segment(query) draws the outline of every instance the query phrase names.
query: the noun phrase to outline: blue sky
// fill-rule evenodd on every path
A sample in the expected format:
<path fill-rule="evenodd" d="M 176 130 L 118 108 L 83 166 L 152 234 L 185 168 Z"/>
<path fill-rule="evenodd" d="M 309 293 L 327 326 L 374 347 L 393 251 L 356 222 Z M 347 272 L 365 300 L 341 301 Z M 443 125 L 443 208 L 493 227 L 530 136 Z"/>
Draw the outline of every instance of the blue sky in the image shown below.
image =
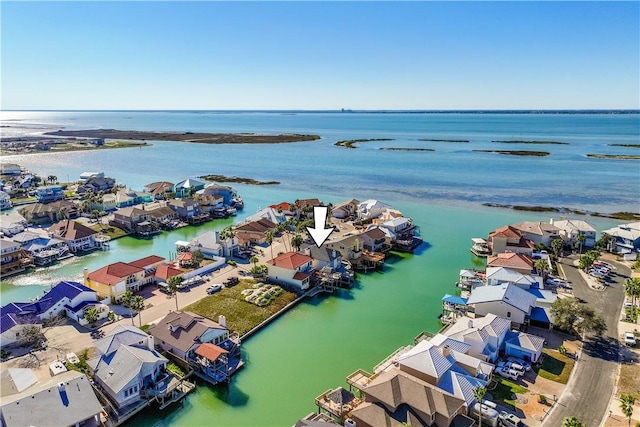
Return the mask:
<path fill-rule="evenodd" d="M 1 109 L 476 109 L 521 109 L 640 108 L 640 4 L 636 2 L 154 2 L 1 2 Z"/>

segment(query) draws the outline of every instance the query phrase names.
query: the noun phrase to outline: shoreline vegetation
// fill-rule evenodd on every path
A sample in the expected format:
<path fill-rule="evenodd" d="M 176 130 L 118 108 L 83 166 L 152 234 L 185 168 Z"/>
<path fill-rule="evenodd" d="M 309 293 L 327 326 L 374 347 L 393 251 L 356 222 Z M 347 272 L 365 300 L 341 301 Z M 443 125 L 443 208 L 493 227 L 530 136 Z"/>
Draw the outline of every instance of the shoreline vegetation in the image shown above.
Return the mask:
<path fill-rule="evenodd" d="M 550 153 L 545 151 L 541 151 L 519 150 L 471 150 L 474 152 L 495 153 L 503 155 L 524 156 L 531 156 L 542 157 L 550 155 Z"/>
<path fill-rule="evenodd" d="M 640 155 L 624 155 L 604 154 L 587 154 L 586 156 L 590 158 L 605 159 L 626 160 L 640 160 Z"/>
<path fill-rule="evenodd" d="M 127 131 L 112 129 L 90 129 L 88 130 L 61 130 L 43 133 L 44 135 L 55 136 L 80 137 L 145 141 L 146 140 L 185 142 L 211 144 L 247 144 L 270 143 L 288 143 L 308 141 L 312 141 L 320 139 L 320 135 L 296 134 L 280 134 L 274 135 L 247 133 L 228 134 L 185 132 L 162 132 L 140 131 Z"/>
<path fill-rule="evenodd" d="M 640 144 L 625 144 L 617 143 L 613 143 L 611 144 L 606 144 L 609 146 L 621 147 L 636 148 L 640 148 Z"/>
<path fill-rule="evenodd" d="M 344 140 L 338 141 L 333 145 L 352 149 L 358 148 L 354 145 L 357 143 L 369 142 L 380 141 L 392 141 L 395 139 L 385 138 L 374 138 L 372 139 L 364 139 Z"/>
<path fill-rule="evenodd" d="M 533 206 L 515 205 L 495 203 L 491 203 L 487 202 L 482 204 L 484 206 L 511 209 L 520 211 L 539 212 L 553 212 L 557 213 L 583 215 L 627 221 L 636 221 L 640 220 L 640 213 L 628 212 L 622 212 L 604 213 L 581 210 L 563 207 L 561 208 L 542 206 Z"/>
<path fill-rule="evenodd" d="M 278 181 L 260 181 L 252 179 L 253 178 L 239 177 L 235 176 L 231 177 L 223 175 L 214 174 L 199 176 L 199 178 L 210 181 L 218 182 L 233 183 L 238 183 L 252 185 L 277 185 L 281 183 Z"/>
<path fill-rule="evenodd" d="M 66 141 L 54 144 L 45 149 L 39 148 L 36 146 L 28 146 L 28 145 L 10 149 L 4 149 L 0 150 L 0 157 L 5 156 L 22 155 L 40 153 L 55 153 L 81 151 L 93 151 L 109 149 L 143 147 L 154 145 L 147 142 L 117 141 L 108 141 L 103 144 L 105 145 L 95 145 L 91 144 L 87 141 L 77 140 L 64 140 Z"/>
<path fill-rule="evenodd" d="M 493 140 L 492 142 L 498 143 L 509 144 L 528 144 L 549 145 L 571 145 L 567 142 L 549 141 L 526 140 Z"/>
<path fill-rule="evenodd" d="M 471 142 L 469 140 L 455 139 L 427 139 L 421 138 L 417 140 L 419 141 L 430 142 L 441 142 L 460 143 L 467 143 Z"/>
<path fill-rule="evenodd" d="M 415 151 L 432 152 L 436 151 L 435 149 L 427 148 L 406 148 L 398 147 L 396 148 L 392 147 L 386 148 L 388 147 L 382 147 L 378 149 L 380 150 L 393 151 Z"/>

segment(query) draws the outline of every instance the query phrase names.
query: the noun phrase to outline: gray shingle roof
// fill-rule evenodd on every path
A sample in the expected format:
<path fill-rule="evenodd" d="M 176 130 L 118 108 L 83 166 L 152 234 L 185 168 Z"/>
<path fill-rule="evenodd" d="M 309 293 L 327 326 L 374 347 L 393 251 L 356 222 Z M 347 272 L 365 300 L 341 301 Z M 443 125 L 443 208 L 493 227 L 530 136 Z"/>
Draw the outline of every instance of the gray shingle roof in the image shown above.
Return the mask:
<path fill-rule="evenodd" d="M 108 354 L 118 349 L 121 344 L 128 345 L 137 344 L 142 340 L 149 339 L 149 336 L 144 332 L 134 326 L 118 325 L 109 335 L 95 342 L 95 346 L 99 354 Z"/>

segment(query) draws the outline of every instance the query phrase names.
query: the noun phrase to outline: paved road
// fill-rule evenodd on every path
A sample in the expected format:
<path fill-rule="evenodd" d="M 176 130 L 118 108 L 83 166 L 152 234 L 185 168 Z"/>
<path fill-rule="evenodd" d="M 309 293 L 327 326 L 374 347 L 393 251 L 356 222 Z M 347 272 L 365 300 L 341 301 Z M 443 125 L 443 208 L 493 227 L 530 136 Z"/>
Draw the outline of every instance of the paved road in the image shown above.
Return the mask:
<path fill-rule="evenodd" d="M 574 288 L 574 296 L 585 301 L 604 317 L 608 330 L 602 337 L 594 337 L 585 341 L 580 359 L 568 384 L 558 403 L 544 420 L 543 426 L 556 427 L 561 425 L 564 417 L 575 416 L 589 427 L 597 427 L 608 412 L 609 402 L 614 389 L 618 367 L 618 337 L 617 326 L 624 297 L 623 283 L 631 274 L 629 269 L 618 263 L 613 263 L 617 267 L 607 289 L 603 291 L 595 291 L 588 287 L 577 268 L 573 266 L 573 258 L 567 258 L 562 260 L 562 266 L 568 279 Z"/>

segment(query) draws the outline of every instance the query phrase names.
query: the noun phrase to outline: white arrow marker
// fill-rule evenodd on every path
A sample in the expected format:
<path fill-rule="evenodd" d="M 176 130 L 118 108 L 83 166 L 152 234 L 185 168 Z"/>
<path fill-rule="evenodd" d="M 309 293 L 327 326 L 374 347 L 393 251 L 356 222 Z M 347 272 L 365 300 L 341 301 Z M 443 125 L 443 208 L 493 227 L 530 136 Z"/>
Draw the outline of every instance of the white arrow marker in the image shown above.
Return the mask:
<path fill-rule="evenodd" d="M 324 229 L 327 215 L 327 207 L 319 206 L 314 206 L 314 220 L 315 226 L 314 228 L 306 227 L 318 249 L 324 243 L 329 236 L 334 230 L 333 226 L 332 228 Z"/>

